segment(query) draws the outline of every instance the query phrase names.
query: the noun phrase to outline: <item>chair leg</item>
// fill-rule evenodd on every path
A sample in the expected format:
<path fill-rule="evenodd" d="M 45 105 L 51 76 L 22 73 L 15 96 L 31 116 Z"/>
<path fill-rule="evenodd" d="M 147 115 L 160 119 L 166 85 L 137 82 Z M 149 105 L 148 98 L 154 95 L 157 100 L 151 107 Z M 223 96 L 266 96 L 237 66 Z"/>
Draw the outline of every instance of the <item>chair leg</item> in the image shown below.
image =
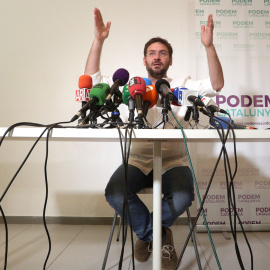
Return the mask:
<path fill-rule="evenodd" d="M 197 261 L 199 269 L 202 270 L 202 268 L 200 259 L 198 250 L 197 245 L 197 243 L 195 237 L 194 230 L 191 235 L 192 236 L 192 240 L 194 248 Z M 186 211 L 189 223 L 190 228 L 191 230 L 193 226 L 191 221 L 190 212 L 188 208 Z"/>
<path fill-rule="evenodd" d="M 121 230 L 122 220 L 121 216 L 120 219 L 118 227 L 117 239 L 115 240 L 119 241 Z"/>
<path fill-rule="evenodd" d="M 110 234 L 106 250 L 103 262 L 102 269 L 103 270 L 105 270 L 106 265 L 109 252 L 112 239 L 114 231 L 117 218 L 118 214 L 116 211 L 115 213 L 112 225 Z"/>

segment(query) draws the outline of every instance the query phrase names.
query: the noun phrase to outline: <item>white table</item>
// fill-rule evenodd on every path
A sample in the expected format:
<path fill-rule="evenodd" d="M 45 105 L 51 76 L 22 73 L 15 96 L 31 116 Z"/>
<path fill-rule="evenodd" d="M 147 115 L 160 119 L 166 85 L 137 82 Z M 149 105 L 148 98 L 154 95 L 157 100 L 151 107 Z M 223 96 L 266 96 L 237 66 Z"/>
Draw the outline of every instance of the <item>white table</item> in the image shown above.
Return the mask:
<path fill-rule="evenodd" d="M 153 142 L 153 225 L 153 270 L 161 270 L 161 201 L 162 197 L 161 188 L 162 177 L 161 173 L 162 163 L 162 142 L 169 141 L 183 141 L 183 138 L 181 130 L 170 129 L 166 130 L 161 129 L 133 130 L 132 137 L 134 141 L 149 142 L 149 141 Z M 76 141 L 119 142 L 119 134 L 117 129 L 78 129 L 69 128 L 65 129 L 54 129 L 49 140 L 56 141 Z M 235 130 L 237 142 L 270 142 L 270 130 Z M 184 130 L 187 143 L 188 142 L 219 142 L 220 140 L 218 134 L 215 130 L 207 130 L 193 129 L 193 130 Z M 44 128 L 16 128 L 12 133 L 8 135 L 7 140 L 17 140 L 21 141 L 28 140 L 34 140 L 38 138 Z M 0 135 L 1 137 L 7 128 L 0 128 Z M 232 133 L 229 133 L 228 141 L 233 141 Z M 121 133 L 122 138 L 124 138 L 125 131 L 123 129 Z M 46 132 L 42 139 L 42 140 L 46 140 Z M 129 132 L 127 136 L 131 136 Z"/>

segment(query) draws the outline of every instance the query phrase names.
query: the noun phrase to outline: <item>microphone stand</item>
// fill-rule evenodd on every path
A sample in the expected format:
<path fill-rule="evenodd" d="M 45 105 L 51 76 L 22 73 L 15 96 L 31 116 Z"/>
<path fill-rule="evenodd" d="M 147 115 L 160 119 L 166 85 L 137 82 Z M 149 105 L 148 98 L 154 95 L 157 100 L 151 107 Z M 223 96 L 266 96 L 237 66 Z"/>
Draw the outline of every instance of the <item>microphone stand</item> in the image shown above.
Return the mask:
<path fill-rule="evenodd" d="M 162 101 L 162 112 L 160 116 L 158 118 L 153 125 L 153 128 L 157 128 L 159 126 L 163 123 L 163 129 L 167 128 L 166 127 L 167 122 L 168 123 L 175 128 L 177 128 L 174 124 L 169 115 L 168 116 L 168 111 L 171 110 L 170 103 L 170 101 L 165 97 L 166 98 L 162 98 L 161 103 Z M 157 125 L 156 124 L 161 117 L 162 117 L 162 121 Z"/>
<path fill-rule="evenodd" d="M 107 128 L 114 128 L 115 126 L 115 124 L 111 124 L 113 123 L 117 123 L 121 126 L 125 125 L 124 124 L 121 118 L 120 117 L 120 111 L 117 109 L 116 109 L 112 111 L 111 115 L 110 119 L 111 117 L 111 122 L 112 122 L 109 127 Z"/>
<path fill-rule="evenodd" d="M 188 122 L 182 127 L 184 127 L 188 124 L 192 129 L 197 128 L 198 130 L 199 126 L 200 126 L 204 128 L 209 128 L 209 124 L 207 123 L 204 122 L 206 121 L 199 120 L 199 113 L 198 106 L 194 105 L 192 107 L 188 107 L 188 109 L 185 116 L 183 121 L 184 121 Z M 192 113 L 192 119 L 190 119 L 191 115 Z M 206 114 L 203 112 L 202 112 L 202 113 Z M 207 115 L 208 117 L 210 116 L 208 115 Z M 193 121 L 194 123 L 194 124 L 192 123 Z M 201 109 L 200 110 L 201 112 Z"/>

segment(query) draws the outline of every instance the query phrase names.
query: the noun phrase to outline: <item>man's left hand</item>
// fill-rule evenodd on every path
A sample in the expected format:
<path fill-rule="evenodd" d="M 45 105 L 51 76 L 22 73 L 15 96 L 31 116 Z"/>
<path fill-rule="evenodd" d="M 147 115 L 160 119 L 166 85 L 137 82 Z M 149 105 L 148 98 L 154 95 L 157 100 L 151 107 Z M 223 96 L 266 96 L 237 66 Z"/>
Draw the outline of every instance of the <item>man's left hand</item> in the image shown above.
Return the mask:
<path fill-rule="evenodd" d="M 208 17 L 207 25 L 206 26 L 204 25 L 201 26 L 201 41 L 202 43 L 206 48 L 212 46 L 213 44 L 213 32 L 214 28 L 213 17 L 211 13 Z"/>

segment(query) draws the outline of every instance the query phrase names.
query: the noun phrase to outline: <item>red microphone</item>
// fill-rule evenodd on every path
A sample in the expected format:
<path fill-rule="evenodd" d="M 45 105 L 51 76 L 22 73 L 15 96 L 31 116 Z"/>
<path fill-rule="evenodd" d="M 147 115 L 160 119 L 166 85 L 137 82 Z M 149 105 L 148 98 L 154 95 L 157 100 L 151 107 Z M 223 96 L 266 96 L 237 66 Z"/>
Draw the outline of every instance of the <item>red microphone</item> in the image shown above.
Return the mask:
<path fill-rule="evenodd" d="M 83 103 L 89 101 L 89 97 L 90 91 L 92 87 L 92 77 L 88 75 L 83 75 L 79 77 L 79 81 L 78 83 L 79 89 L 76 90 L 76 94 L 75 97 L 76 101 L 82 101 Z"/>
<path fill-rule="evenodd" d="M 148 114 L 148 109 L 153 107 L 156 103 L 158 99 L 158 94 L 154 85 L 147 85 L 146 87 L 146 91 L 144 96 L 143 97 L 143 113 L 146 118 L 147 112 Z"/>
<path fill-rule="evenodd" d="M 130 94 L 135 101 L 136 106 L 138 115 L 139 121 L 142 121 L 143 117 L 142 105 L 142 101 L 143 97 L 146 92 L 146 84 L 143 78 L 139 77 L 134 77 L 130 79 L 128 87 L 129 91 Z"/>

